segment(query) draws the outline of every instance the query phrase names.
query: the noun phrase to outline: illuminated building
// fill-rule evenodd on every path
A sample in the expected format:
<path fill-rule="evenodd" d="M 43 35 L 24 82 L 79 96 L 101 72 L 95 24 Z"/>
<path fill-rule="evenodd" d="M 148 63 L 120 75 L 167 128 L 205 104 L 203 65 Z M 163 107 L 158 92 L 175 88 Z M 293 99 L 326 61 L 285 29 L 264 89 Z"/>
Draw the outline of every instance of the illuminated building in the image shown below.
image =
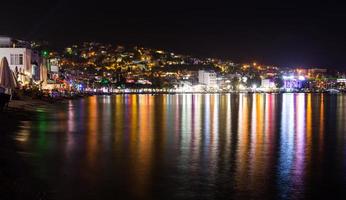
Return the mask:
<path fill-rule="evenodd" d="M 284 89 L 288 90 L 288 91 L 296 89 L 301 89 L 303 86 L 303 84 L 305 81 L 306 80 L 304 76 L 296 76 L 290 75 L 292 76 L 283 76 L 284 85 Z"/>
<path fill-rule="evenodd" d="M 12 71 L 16 73 L 18 80 L 24 84 L 28 84 L 32 78 L 32 63 L 31 56 L 32 58 L 32 53 L 31 49 L 28 48 L 28 46 L 21 42 L 19 43 L 11 38 L 7 37 L 0 37 L 0 57 L 6 57 L 9 62 L 9 66 Z"/>
<path fill-rule="evenodd" d="M 261 82 L 261 88 L 270 89 L 270 88 L 274 88 L 275 87 L 275 83 L 270 79 L 262 79 Z"/>
<path fill-rule="evenodd" d="M 216 73 L 211 71 L 199 70 L 198 75 L 198 80 L 200 84 L 205 84 L 207 86 L 215 86 L 217 84 Z"/>
<path fill-rule="evenodd" d="M 30 43 L 25 41 L 17 40 L 13 39 L 9 37 L 0 37 L 0 57 L 6 57 L 9 62 L 10 69 L 14 72 L 20 84 L 26 85 L 32 82 L 37 84 L 39 83 L 46 84 L 47 76 L 46 58 L 48 57 L 48 51 L 43 51 L 42 54 L 37 51 L 32 49 Z"/>

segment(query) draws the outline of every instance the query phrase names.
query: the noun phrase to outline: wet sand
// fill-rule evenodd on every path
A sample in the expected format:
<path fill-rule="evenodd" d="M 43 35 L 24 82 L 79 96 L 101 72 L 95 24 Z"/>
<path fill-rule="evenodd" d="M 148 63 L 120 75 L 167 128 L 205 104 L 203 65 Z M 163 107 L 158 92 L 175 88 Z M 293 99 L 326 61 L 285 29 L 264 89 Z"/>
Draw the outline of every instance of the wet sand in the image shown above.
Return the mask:
<path fill-rule="evenodd" d="M 36 119 L 37 110 L 41 108 L 41 107 L 50 106 L 49 103 L 39 100 L 23 99 L 25 100 L 14 100 L 10 102 L 9 107 L 0 113 L 0 200 L 25 199 L 50 199 L 48 193 L 49 190 L 46 185 L 35 177 L 31 168 L 22 158 L 26 156 L 21 155 L 20 149 L 17 148 L 14 142 L 15 133 L 23 121 L 31 121 Z"/>
<path fill-rule="evenodd" d="M 41 100 L 37 99 L 33 99 L 29 97 L 22 97 L 22 99 L 20 100 L 13 100 L 10 102 L 8 107 L 9 107 L 7 112 L 12 113 L 15 111 L 20 112 L 20 111 L 29 112 L 36 111 L 37 109 L 38 108 L 48 106 L 52 106 L 53 104 L 46 101 Z"/>

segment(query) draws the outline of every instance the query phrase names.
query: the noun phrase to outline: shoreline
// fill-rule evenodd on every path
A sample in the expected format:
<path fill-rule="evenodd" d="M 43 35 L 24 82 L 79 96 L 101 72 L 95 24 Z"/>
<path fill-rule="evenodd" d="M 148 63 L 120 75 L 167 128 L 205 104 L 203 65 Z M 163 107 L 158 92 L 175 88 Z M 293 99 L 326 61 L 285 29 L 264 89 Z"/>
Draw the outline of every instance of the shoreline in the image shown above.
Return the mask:
<path fill-rule="evenodd" d="M 141 89 L 123 89 L 125 90 L 107 91 L 81 91 L 77 93 L 70 97 L 71 98 L 76 97 L 80 97 L 98 95 L 108 95 L 129 94 L 172 94 L 170 95 L 179 94 L 275 94 L 296 93 L 301 93 L 322 94 L 346 94 L 346 91 L 342 90 L 323 90 L 319 91 L 299 90 L 288 91 L 280 90 L 270 90 L 266 91 L 252 90 L 230 91 L 172 91 L 164 89 L 145 90 Z"/>
<path fill-rule="evenodd" d="M 51 193 L 48 186 L 35 175 L 31 165 L 26 162 L 25 157 L 21 156 L 21 149 L 17 146 L 15 141 L 16 133 L 19 129 L 23 121 L 32 121 L 37 120 L 40 109 L 54 105 L 55 103 L 50 103 L 46 101 L 37 99 L 33 99 L 29 97 L 23 97 L 22 100 L 12 100 L 9 104 L 7 109 L 0 113 L 0 120 L 3 122 L 0 126 L 0 199 L 27 199 L 31 200 L 38 199 L 50 199 Z"/>
<path fill-rule="evenodd" d="M 81 93 L 77 95 L 66 98 L 66 97 L 53 98 L 49 100 L 38 99 L 26 96 L 23 97 L 19 100 L 11 100 L 8 105 L 8 108 L 5 108 L 4 111 L 0 112 L 0 120 L 11 121 L 9 122 L 17 121 L 17 122 L 35 120 L 35 114 L 51 107 L 58 104 L 63 104 L 70 100 L 74 100 L 86 98 L 92 96 L 96 96 L 131 95 L 186 95 L 184 94 L 191 95 L 225 95 L 229 94 L 234 95 L 243 94 L 247 95 L 254 94 L 272 94 L 276 95 L 287 94 L 317 94 L 338 95 L 342 95 L 346 93 L 342 92 L 338 93 L 322 92 L 173 92 L 125 92 L 121 93 Z M 0 127 L 0 132 L 3 132 Z"/>
<path fill-rule="evenodd" d="M 23 120 L 31 120 L 33 115 L 37 112 L 39 112 L 43 109 L 51 107 L 58 104 L 63 104 L 70 100 L 74 100 L 86 98 L 92 96 L 101 96 L 124 95 L 133 95 L 131 94 L 140 95 L 182 95 L 187 94 L 192 95 L 196 94 L 197 95 L 210 95 L 220 94 L 218 95 L 233 94 L 235 95 L 240 94 L 273 94 L 277 95 L 286 94 L 319 94 L 338 95 L 342 95 L 346 93 L 342 92 L 338 93 L 320 92 L 174 92 L 176 93 L 168 92 L 126 92 L 122 93 L 82 93 L 78 95 L 67 98 L 52 98 L 51 100 L 47 100 L 37 99 L 25 96 L 18 100 L 11 100 L 8 105 L 8 108 L 5 108 L 4 111 L 0 112 L 0 120 L 6 114 L 9 118 L 14 117 Z M 9 119 L 7 117 L 6 121 Z M 1 125 L 0 128 L 1 131 Z"/>
<path fill-rule="evenodd" d="M 0 126 L 0 199 L 27 199 L 31 200 L 38 199 L 49 199 L 48 195 L 49 191 L 48 186 L 37 177 L 35 176 L 31 166 L 26 162 L 24 157 L 21 154 L 21 150 L 16 146 L 15 137 L 15 133 L 18 131 L 22 121 L 34 121 L 37 117 L 37 108 L 48 105 L 46 101 L 25 99 L 23 100 L 14 100 L 9 103 L 9 107 L 2 112 L 0 112 L 0 120 L 3 122 Z"/>
<path fill-rule="evenodd" d="M 346 94 L 346 92 L 333 93 L 329 92 L 125 92 L 119 93 L 96 93 L 92 95 L 89 94 L 84 97 L 90 96 L 94 96 L 107 95 L 111 96 L 112 95 L 119 95 L 136 94 L 141 95 L 139 94 L 148 95 L 175 95 L 194 94 L 206 94 L 204 95 L 213 94 L 222 94 L 220 95 L 227 94 L 333 94 L 331 95 L 338 94 Z"/>

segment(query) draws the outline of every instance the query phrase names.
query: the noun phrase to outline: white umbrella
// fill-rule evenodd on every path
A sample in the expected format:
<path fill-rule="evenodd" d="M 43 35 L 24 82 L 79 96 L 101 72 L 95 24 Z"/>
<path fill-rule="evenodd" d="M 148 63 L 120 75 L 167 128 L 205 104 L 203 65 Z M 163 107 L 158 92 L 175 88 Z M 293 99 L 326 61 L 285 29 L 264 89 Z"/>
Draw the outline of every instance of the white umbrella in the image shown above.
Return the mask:
<path fill-rule="evenodd" d="M 47 78 L 47 69 L 42 63 L 40 66 L 40 80 L 44 82 L 45 85 Z"/>
<path fill-rule="evenodd" d="M 7 60 L 6 57 L 4 57 L 1 59 L 0 68 L 0 87 L 2 87 L 8 89 L 13 89 L 17 87 L 17 82 L 14 74 L 10 68 Z"/>

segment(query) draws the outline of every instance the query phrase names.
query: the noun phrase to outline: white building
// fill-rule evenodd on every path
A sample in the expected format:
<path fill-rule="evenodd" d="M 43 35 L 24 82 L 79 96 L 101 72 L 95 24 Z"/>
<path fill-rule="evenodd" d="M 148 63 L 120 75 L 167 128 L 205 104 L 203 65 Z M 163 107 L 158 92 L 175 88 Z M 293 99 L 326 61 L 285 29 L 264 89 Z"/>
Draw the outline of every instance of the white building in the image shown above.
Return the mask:
<path fill-rule="evenodd" d="M 53 59 L 46 59 L 47 63 L 46 66 L 47 64 L 48 75 L 50 80 L 57 80 L 55 79 L 59 78 L 59 59 L 55 58 Z"/>
<path fill-rule="evenodd" d="M 268 89 L 275 88 L 275 83 L 270 79 L 262 79 L 261 82 L 261 88 Z"/>
<path fill-rule="evenodd" d="M 31 58 L 32 52 L 30 49 L 26 48 L 10 48 L 6 47 L 4 48 L 0 48 L 0 56 L 1 58 L 6 57 L 8 61 L 10 69 L 14 72 L 16 73 L 18 80 L 24 84 L 29 83 L 31 78 L 32 78 L 32 63 Z"/>
<path fill-rule="evenodd" d="M 217 79 L 216 73 L 211 71 L 199 70 L 198 75 L 198 79 L 200 84 L 206 84 L 204 85 L 212 87 L 217 85 L 217 81 L 216 77 Z"/>
<path fill-rule="evenodd" d="M 45 81 L 47 76 L 47 70 L 42 58 L 38 52 L 31 50 L 30 43 L 25 41 L 15 40 L 9 37 L 4 36 L 0 36 L 0 59 L 6 57 L 8 61 L 10 69 L 15 73 L 19 82 L 24 85 L 28 84 L 32 81 L 36 81 L 37 83 L 41 81 Z"/>

